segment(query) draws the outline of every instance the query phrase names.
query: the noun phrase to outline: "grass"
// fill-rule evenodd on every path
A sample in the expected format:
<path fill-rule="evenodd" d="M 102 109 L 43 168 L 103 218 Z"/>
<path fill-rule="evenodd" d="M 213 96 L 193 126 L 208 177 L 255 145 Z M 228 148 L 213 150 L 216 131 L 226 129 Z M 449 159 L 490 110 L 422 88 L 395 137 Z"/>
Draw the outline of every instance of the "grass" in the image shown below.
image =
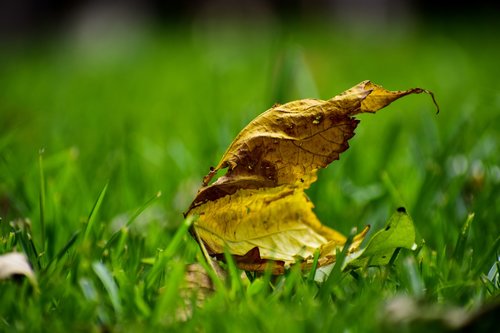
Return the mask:
<path fill-rule="evenodd" d="M 0 54 L 0 252 L 25 251 L 36 273 L 40 291 L 35 291 L 26 280 L 0 282 L 0 331 L 148 331 L 152 330 L 226 332 L 285 331 L 289 332 L 330 331 L 442 330 L 448 311 L 459 309 L 472 313 L 498 304 L 499 284 L 500 157 L 499 146 L 500 95 L 496 86 L 499 71 L 495 56 L 499 52 L 498 33 L 479 24 L 467 26 L 435 24 L 405 32 L 392 31 L 356 33 L 308 22 L 291 27 L 269 24 L 259 27 L 233 26 L 229 28 L 206 23 L 144 31 L 133 39 L 104 38 L 94 43 L 74 38 L 49 38 L 38 43 L 14 47 Z M 278 279 L 266 275 L 247 280 L 230 264 L 228 284 L 215 280 L 217 290 L 184 321 L 183 281 L 187 263 L 205 262 L 196 243 L 187 232 L 190 221 L 181 219 L 203 178 L 241 128 L 274 103 L 309 97 L 329 98 L 366 78 L 393 90 L 419 86 L 434 91 L 442 112 L 437 116 L 429 96 L 412 96 L 396 102 L 375 116 L 364 115 L 347 152 L 319 175 L 319 180 L 308 192 L 322 221 L 347 235 L 353 226 L 371 224 L 376 231 L 398 206 L 405 206 L 415 221 L 419 247 L 415 252 L 403 251 L 391 267 L 358 271 L 355 275 L 336 272 L 328 283 L 320 286 L 293 269 Z M 387 306 L 394 298 L 416 303 L 418 315 L 400 320 Z M 470 325 L 494 325 L 494 320 L 486 315 Z"/>

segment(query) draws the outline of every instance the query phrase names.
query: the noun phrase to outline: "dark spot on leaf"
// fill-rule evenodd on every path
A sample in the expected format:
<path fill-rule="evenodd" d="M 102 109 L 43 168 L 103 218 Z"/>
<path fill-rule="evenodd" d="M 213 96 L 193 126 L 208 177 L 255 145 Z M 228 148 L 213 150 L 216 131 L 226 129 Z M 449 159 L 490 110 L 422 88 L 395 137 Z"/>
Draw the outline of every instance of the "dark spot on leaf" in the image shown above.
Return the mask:
<path fill-rule="evenodd" d="M 390 225 L 388 225 L 385 229 L 385 231 L 389 230 L 390 229 Z"/>
<path fill-rule="evenodd" d="M 273 180 L 275 180 L 277 176 L 276 168 L 274 164 L 273 163 L 266 160 L 261 160 L 260 163 L 260 171 L 259 173 L 268 179 Z"/>
<path fill-rule="evenodd" d="M 399 207 L 398 209 L 397 207 L 397 212 L 404 213 L 406 213 L 407 212 L 405 208 L 403 207 Z"/>
<path fill-rule="evenodd" d="M 387 257 L 385 255 L 381 257 L 384 259 Z"/>

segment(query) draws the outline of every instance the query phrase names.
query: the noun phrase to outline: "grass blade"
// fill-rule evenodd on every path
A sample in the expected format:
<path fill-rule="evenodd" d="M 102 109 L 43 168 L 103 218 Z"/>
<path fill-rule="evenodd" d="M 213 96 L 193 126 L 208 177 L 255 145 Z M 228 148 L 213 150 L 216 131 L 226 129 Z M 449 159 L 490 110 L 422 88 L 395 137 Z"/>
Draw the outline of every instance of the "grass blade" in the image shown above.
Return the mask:
<path fill-rule="evenodd" d="M 458 237 L 453 256 L 455 260 L 460 261 L 463 257 L 465 250 L 465 246 L 468 236 L 471 224 L 474 218 L 474 213 L 469 213 L 471 214 L 468 214 L 467 218 Z"/>
<path fill-rule="evenodd" d="M 127 222 L 125 227 L 129 227 L 143 211 L 147 208 L 155 201 L 159 198 L 160 198 L 162 194 L 161 191 L 159 191 L 145 203 L 140 207 L 136 211 L 130 218 Z"/>
<path fill-rule="evenodd" d="M 82 230 L 78 230 L 78 231 L 74 233 L 68 241 L 55 256 L 47 265 L 43 271 L 47 271 L 53 263 L 59 261 L 64 255 L 75 243 Z"/>
<path fill-rule="evenodd" d="M 46 200 L 45 195 L 45 180 L 43 164 L 43 155 L 44 151 L 42 148 L 39 152 L 39 174 L 40 186 L 39 203 L 40 217 L 41 239 L 41 251 L 44 252 L 45 248 L 46 238 L 45 215 L 45 204 Z"/>
<path fill-rule="evenodd" d="M 188 216 L 183 222 L 178 229 L 165 250 L 159 254 L 158 258 L 154 264 L 147 278 L 147 289 L 151 288 L 158 280 L 168 260 L 175 254 L 179 247 L 181 243 L 183 238 L 192 224 L 194 220 L 193 216 Z"/>
<path fill-rule="evenodd" d="M 316 250 L 314 254 L 314 259 L 313 264 L 308 276 L 308 282 L 313 282 L 315 277 L 318 266 L 318 262 L 320 254 L 320 251 Z"/>
<path fill-rule="evenodd" d="M 115 281 L 112 276 L 112 275 L 104 264 L 100 262 L 94 262 L 92 265 L 94 271 L 99 278 L 103 284 L 110 298 L 110 300 L 117 316 L 119 317 L 123 314 L 121 302 L 119 297 L 118 288 Z"/>
<path fill-rule="evenodd" d="M 168 274 L 168 282 L 162 290 L 152 316 L 152 323 L 159 324 L 165 321 L 176 319 L 185 310 L 183 306 L 179 304 L 182 300 L 182 297 L 179 297 L 180 288 L 184 278 L 185 270 L 185 265 L 181 262 L 174 262 L 171 269 Z"/>
<path fill-rule="evenodd" d="M 106 184 L 100 193 L 89 215 L 87 225 L 85 230 L 84 239 L 84 240 L 88 239 L 89 236 L 94 227 L 94 226 L 96 219 L 97 214 L 100 208 L 106 193 L 108 186 L 109 183 L 106 183 Z"/>
<path fill-rule="evenodd" d="M 159 191 L 151 198 L 147 201 L 134 212 L 134 213 L 129 219 L 125 225 L 125 227 L 129 227 L 137 218 L 143 212 L 153 203 L 161 196 L 161 191 Z M 115 232 L 112 235 L 107 242 L 104 248 L 105 249 L 109 248 L 116 240 L 121 233 L 121 229 L 120 229 Z"/>
<path fill-rule="evenodd" d="M 342 270 L 346 256 L 356 233 L 355 227 L 351 232 L 344 245 L 342 251 L 337 250 L 336 260 L 333 268 L 330 274 L 321 287 L 319 292 L 319 296 L 323 299 L 325 299 L 329 297 L 332 291 L 332 287 L 337 284 L 341 280 L 342 276 Z"/>
<path fill-rule="evenodd" d="M 19 242 L 23 250 L 30 262 L 37 271 L 40 271 L 42 267 L 40 261 L 40 257 L 35 244 L 33 241 L 31 233 L 30 225 L 28 221 L 23 219 L 19 219 L 14 223 L 14 227 L 13 229 L 15 237 L 16 242 Z"/>
<path fill-rule="evenodd" d="M 236 299 L 236 297 L 242 295 L 243 287 L 241 279 L 240 274 L 241 273 L 237 267 L 235 262 L 231 254 L 227 248 L 225 248 L 224 253 L 224 257 L 228 268 L 230 283 L 231 288 L 229 293 L 230 299 Z"/>
<path fill-rule="evenodd" d="M 492 262 L 496 261 L 498 257 L 497 253 L 500 251 L 500 236 L 496 238 L 496 239 L 488 251 L 483 257 L 479 264 L 477 265 L 472 274 L 473 278 L 474 277 L 478 275 L 485 270 L 486 270 L 491 266 Z"/>

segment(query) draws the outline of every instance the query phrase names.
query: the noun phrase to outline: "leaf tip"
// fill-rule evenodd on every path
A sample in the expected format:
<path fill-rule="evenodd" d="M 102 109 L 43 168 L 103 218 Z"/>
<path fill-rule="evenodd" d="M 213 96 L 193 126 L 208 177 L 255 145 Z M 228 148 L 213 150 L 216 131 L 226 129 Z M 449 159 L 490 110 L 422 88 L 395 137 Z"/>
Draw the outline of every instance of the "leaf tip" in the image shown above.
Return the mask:
<path fill-rule="evenodd" d="M 440 108 L 436 100 L 433 92 L 429 90 L 423 89 L 423 91 L 431 96 L 433 102 L 436 107 L 436 115 L 440 113 Z"/>

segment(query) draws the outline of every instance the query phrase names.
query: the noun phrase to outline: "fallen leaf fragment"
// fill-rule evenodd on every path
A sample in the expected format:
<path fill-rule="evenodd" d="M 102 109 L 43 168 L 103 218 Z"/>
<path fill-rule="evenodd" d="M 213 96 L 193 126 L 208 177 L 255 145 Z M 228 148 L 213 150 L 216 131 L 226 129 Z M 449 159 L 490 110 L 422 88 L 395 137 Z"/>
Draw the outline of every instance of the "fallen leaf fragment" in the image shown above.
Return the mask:
<path fill-rule="evenodd" d="M 195 308 L 201 308 L 207 298 L 215 291 L 214 284 L 202 265 L 195 263 L 186 266 L 186 269 L 183 282 L 179 291 L 179 297 L 181 297 L 183 301 L 183 305 L 176 310 L 175 316 L 178 321 L 186 321 L 191 318 Z"/>
<path fill-rule="evenodd" d="M 434 98 L 431 92 L 420 88 L 416 88 L 400 91 L 389 91 L 369 81 L 364 81 L 330 100 L 305 99 L 274 106 L 256 118 L 241 131 L 229 147 L 218 164 L 204 177 L 203 184 L 185 215 L 199 215 L 199 219 L 193 224 L 193 231 L 204 244 L 211 255 L 221 256 L 226 248 L 235 258 L 239 267 L 247 270 L 262 271 L 270 260 L 279 266 L 274 271 L 281 273 L 284 267 L 297 262 L 308 268 L 316 250 L 320 251 L 319 266 L 335 262 L 335 252 L 345 244 L 346 238 L 336 231 L 321 224 L 312 210 L 313 206 L 304 192 L 317 178 L 317 170 L 327 166 L 349 148 L 348 140 L 354 136 L 354 131 L 359 121 L 353 117 L 361 113 L 374 113 L 397 99 L 410 94 L 428 93 Z M 366 233 L 366 228 L 355 239 L 349 250 L 350 253 L 357 251 Z M 227 167 L 227 173 L 210 183 L 218 171 Z"/>
<path fill-rule="evenodd" d="M 17 275 L 21 275 L 26 276 L 32 285 L 36 285 L 36 278 L 32 269 L 25 255 L 21 253 L 15 252 L 11 252 L 0 256 L 0 280 L 3 280 L 11 278 Z"/>
<path fill-rule="evenodd" d="M 449 304 L 431 303 L 421 299 L 415 299 L 405 295 L 398 295 L 385 302 L 380 308 L 379 319 L 385 332 L 399 332 L 403 331 L 416 332 L 424 330 L 438 332 L 491 332 L 498 331 L 498 314 L 500 311 L 500 302 L 498 298 L 489 301 L 472 309 L 454 306 Z"/>

